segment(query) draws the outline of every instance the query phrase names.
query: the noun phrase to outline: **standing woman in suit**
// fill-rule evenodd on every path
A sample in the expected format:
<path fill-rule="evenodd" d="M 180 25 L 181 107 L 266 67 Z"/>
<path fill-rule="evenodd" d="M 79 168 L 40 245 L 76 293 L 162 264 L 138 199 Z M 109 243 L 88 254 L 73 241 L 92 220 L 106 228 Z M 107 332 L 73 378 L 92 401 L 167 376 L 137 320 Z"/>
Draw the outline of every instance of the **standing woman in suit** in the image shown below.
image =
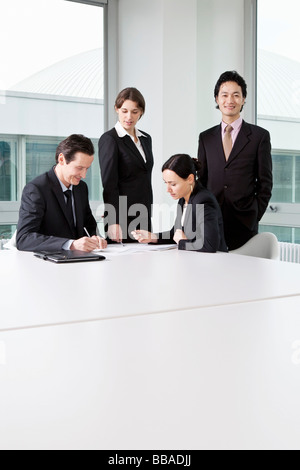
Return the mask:
<path fill-rule="evenodd" d="M 135 88 L 127 88 L 119 93 L 115 103 L 115 109 L 119 119 L 115 127 L 101 136 L 99 143 L 99 157 L 103 187 L 103 195 L 108 226 L 107 234 L 110 241 L 118 243 L 122 242 L 129 243 L 135 241 L 130 235 L 133 230 L 140 229 L 151 231 L 151 215 L 153 199 L 151 180 L 153 165 L 152 141 L 151 136 L 135 128 L 145 112 L 145 100 L 141 93 Z"/>

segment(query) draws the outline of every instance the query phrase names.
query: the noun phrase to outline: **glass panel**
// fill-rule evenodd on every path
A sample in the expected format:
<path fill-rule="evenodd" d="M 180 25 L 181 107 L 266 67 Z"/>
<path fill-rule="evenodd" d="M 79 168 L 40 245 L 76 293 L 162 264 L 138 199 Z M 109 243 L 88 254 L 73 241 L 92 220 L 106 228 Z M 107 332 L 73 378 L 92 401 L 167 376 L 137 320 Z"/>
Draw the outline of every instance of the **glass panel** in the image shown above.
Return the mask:
<path fill-rule="evenodd" d="M 0 201 L 17 201 L 17 143 L 16 139 L 1 137 L 0 135 Z"/>
<path fill-rule="evenodd" d="M 272 201 L 277 202 L 285 203 L 289 203 L 293 202 L 293 157 L 289 155 L 273 155 L 273 188 Z"/>
<path fill-rule="evenodd" d="M 55 164 L 55 160 L 56 148 L 63 138 L 48 138 L 46 137 L 42 138 L 37 137 L 33 138 L 27 138 L 26 143 L 26 183 L 33 180 L 36 177 L 50 170 Z M 92 139 L 95 149 L 95 158 L 93 163 L 87 174 L 85 181 L 89 188 L 89 197 L 91 201 L 100 201 L 102 194 L 102 186 L 100 183 L 100 173 L 99 162 L 97 156 L 97 151 L 98 139 Z"/>
<path fill-rule="evenodd" d="M 298 228 L 296 228 L 295 231 L 294 239 L 294 243 L 300 244 L 300 229 Z"/>
<path fill-rule="evenodd" d="M 267 226 L 260 225 L 259 230 L 260 233 L 269 232 L 274 233 L 279 241 L 280 242 L 294 243 L 293 232 L 294 229 L 290 227 Z"/>
<path fill-rule="evenodd" d="M 299 154 L 296 158 L 295 165 L 295 201 L 296 203 L 300 203 L 300 156 Z"/>
<path fill-rule="evenodd" d="M 258 120 L 265 120 L 272 132 L 275 148 L 299 150 L 299 141 L 295 140 L 291 141 L 289 137 L 294 136 L 299 129 L 300 115 L 300 51 L 299 47 L 300 37 L 299 21 L 300 9 L 300 0 L 285 0 L 284 5 L 281 0 L 258 0 Z M 290 123 L 296 122 L 295 126 Z M 276 129 L 280 131 L 274 133 Z"/>
<path fill-rule="evenodd" d="M 280 242 L 300 244 L 300 230 L 299 228 L 289 227 L 271 226 L 267 226 L 261 225 L 259 231 L 261 233 L 266 232 L 270 232 L 275 234 Z"/>
<path fill-rule="evenodd" d="M 95 6 L 61 0 L 16 0 L 0 3 L 1 26 L 0 31 L 1 72 L 0 83 L 0 94 L 2 109 L 0 116 L 0 128 L 2 133 L 19 135 L 66 136 L 75 133 L 86 135 L 91 138 L 99 138 L 104 131 L 104 122 L 103 19 L 103 8 Z M 18 35 L 12 35 L 10 31 L 18 31 Z"/>
<path fill-rule="evenodd" d="M 55 164 L 55 157 L 56 149 L 58 145 L 62 139 L 54 138 L 47 138 L 43 139 L 36 137 L 38 138 L 28 138 L 26 144 L 26 183 L 30 182 L 36 177 L 44 173 L 49 171 Z"/>
<path fill-rule="evenodd" d="M 300 41 L 300 32 L 298 19 L 300 12 L 300 0 L 286 0 L 283 5 L 282 0 L 258 0 L 258 35 L 257 92 L 258 124 L 270 131 L 274 156 L 274 181 L 273 202 L 300 202 L 300 177 L 299 162 L 300 142 L 299 138 L 300 132 L 300 50 L 298 46 Z"/>
<path fill-rule="evenodd" d="M 0 79 L 0 129 L 2 134 L 0 138 L 0 201 L 19 201 L 25 183 L 50 169 L 55 163 L 55 151 L 58 143 L 70 134 L 83 134 L 91 138 L 95 145 L 96 154 L 95 162 L 87 177 L 91 200 L 101 201 L 102 192 L 99 166 L 97 156 L 97 143 L 100 136 L 104 131 L 104 114 L 103 25 L 104 21 L 103 8 L 85 3 L 60 0 L 15 0 L 0 3 L 1 26 L 0 31 L 1 72 Z M 7 223 L 2 217 L 1 223 Z M 11 34 L 15 30 L 19 34 Z"/>

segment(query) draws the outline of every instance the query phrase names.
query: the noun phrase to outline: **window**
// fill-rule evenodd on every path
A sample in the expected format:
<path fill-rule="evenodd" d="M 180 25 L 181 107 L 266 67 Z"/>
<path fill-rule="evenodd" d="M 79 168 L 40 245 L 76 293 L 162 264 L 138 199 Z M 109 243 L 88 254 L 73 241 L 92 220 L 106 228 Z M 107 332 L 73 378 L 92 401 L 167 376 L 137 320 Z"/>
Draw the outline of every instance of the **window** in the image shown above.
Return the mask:
<path fill-rule="evenodd" d="M 97 154 L 97 143 L 100 136 L 104 131 L 104 105 L 103 32 L 104 14 L 101 5 L 107 1 L 87 0 L 15 0 L 11 2 L 1 2 L 0 7 L 1 24 L 0 35 L 1 65 L 0 94 L 0 238 L 7 238 L 16 228 L 20 198 L 25 184 L 37 176 L 49 170 L 55 164 L 55 151 L 59 142 L 69 135 L 75 133 L 84 134 L 92 139 Z M 99 202 L 102 194 L 100 172 L 97 157 L 86 179 L 89 189 L 91 201 Z"/>
<path fill-rule="evenodd" d="M 13 136 L 0 136 L 0 201 L 17 201 L 17 139 Z"/>
<path fill-rule="evenodd" d="M 257 74 L 257 121 L 259 125 L 269 130 L 271 134 L 273 152 L 274 178 L 274 186 L 271 207 L 262 221 L 261 231 L 273 231 L 281 241 L 292 242 L 300 242 L 300 142 L 299 138 L 300 132 L 300 51 L 299 47 L 300 33 L 298 22 L 300 11 L 300 5 L 298 0 L 286 0 L 284 6 L 280 0 L 258 0 L 258 51 Z"/>

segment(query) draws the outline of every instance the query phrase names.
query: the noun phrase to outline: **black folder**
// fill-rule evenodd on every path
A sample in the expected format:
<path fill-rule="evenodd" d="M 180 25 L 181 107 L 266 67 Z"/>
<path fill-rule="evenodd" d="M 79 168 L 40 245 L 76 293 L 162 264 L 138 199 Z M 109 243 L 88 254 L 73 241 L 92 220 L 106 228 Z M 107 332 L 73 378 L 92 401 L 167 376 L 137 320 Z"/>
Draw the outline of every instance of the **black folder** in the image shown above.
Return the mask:
<path fill-rule="evenodd" d="M 60 252 L 53 253 L 47 252 L 34 252 L 34 256 L 44 260 L 52 262 L 58 264 L 70 263 L 87 262 L 98 261 L 102 261 L 106 259 L 105 257 L 96 253 L 88 253 L 80 251 L 63 250 Z"/>

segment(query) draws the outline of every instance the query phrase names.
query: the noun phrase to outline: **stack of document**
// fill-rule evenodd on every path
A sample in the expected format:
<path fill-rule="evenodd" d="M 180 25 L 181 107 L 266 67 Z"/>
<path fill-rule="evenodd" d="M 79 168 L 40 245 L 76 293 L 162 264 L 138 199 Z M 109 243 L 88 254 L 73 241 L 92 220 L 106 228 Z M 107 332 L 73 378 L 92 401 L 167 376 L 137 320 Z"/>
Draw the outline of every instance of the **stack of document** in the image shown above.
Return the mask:
<path fill-rule="evenodd" d="M 173 245 L 152 245 L 135 243 L 131 244 L 125 244 L 119 243 L 121 244 L 116 244 L 108 245 L 108 248 L 104 250 L 95 250 L 96 253 L 101 252 L 108 255 L 114 256 L 143 253 L 148 252 L 156 252 L 161 251 L 172 250 L 177 249 L 177 245 L 171 244 Z"/>

